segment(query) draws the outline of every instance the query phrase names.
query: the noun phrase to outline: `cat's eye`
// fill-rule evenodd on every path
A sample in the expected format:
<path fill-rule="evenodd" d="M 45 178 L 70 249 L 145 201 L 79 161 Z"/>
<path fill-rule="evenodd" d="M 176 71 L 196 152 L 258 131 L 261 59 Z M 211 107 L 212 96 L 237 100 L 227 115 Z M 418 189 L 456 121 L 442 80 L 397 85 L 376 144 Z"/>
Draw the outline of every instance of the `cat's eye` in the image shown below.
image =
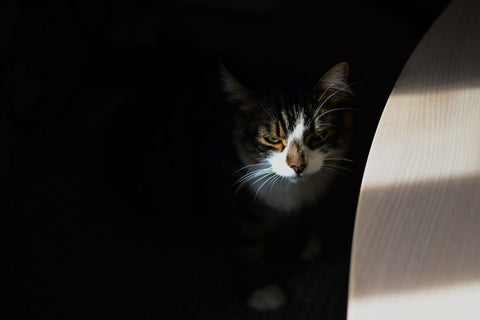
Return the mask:
<path fill-rule="evenodd" d="M 328 139 L 331 135 L 332 131 L 327 129 L 317 132 L 314 133 L 308 137 L 308 142 L 307 140 L 308 145 L 312 148 L 315 148 Z"/>
<path fill-rule="evenodd" d="M 273 144 L 277 144 L 281 142 L 280 139 L 278 139 L 274 137 L 265 137 L 265 140 L 269 143 Z"/>

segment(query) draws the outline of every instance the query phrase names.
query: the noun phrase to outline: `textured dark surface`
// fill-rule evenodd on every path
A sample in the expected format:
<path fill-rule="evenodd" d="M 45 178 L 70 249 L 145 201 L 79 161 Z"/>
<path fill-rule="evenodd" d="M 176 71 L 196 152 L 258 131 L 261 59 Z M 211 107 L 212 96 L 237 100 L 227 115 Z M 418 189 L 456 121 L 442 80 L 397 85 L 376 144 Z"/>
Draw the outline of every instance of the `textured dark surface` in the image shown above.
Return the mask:
<path fill-rule="evenodd" d="M 332 319 L 345 319 L 346 315 L 347 270 L 348 266 L 347 259 L 338 259 L 312 265 L 307 270 L 291 279 L 288 284 L 287 289 L 290 295 L 288 305 L 276 311 L 258 312 L 246 307 L 245 303 L 237 298 L 228 286 L 228 281 L 221 281 L 217 278 L 201 295 L 187 295 L 183 292 L 174 292 L 167 300 L 171 299 L 175 301 L 159 313 L 159 319 L 185 319 L 187 315 L 196 315 L 195 317 L 201 319 Z"/>
<path fill-rule="evenodd" d="M 362 80 L 354 89 L 362 112 L 359 142 L 359 173 L 383 105 L 406 58 L 425 28 L 425 21 L 432 19 L 441 7 L 428 1 L 385 6 L 376 2 L 288 1 L 270 11 L 268 3 L 254 10 L 232 6 L 218 8 L 185 2 L 125 1 L 4 1 L 0 6 L 0 169 L 1 193 L 0 240 L 2 253 L 0 319 L 61 319 L 345 319 L 348 278 L 348 251 L 314 262 L 288 282 L 289 304 L 279 311 L 260 313 L 251 310 L 235 295 L 224 260 L 208 230 L 208 210 L 215 210 L 215 194 L 205 172 L 216 172 L 217 167 L 205 155 L 215 158 L 221 149 L 214 146 L 202 153 L 205 141 L 215 136 L 215 124 L 222 122 L 216 70 L 221 59 L 241 78 L 262 82 L 248 71 L 259 67 L 300 75 L 320 75 L 338 61 L 348 60 L 352 68 L 352 80 Z M 421 22 L 411 12 L 422 12 Z"/>

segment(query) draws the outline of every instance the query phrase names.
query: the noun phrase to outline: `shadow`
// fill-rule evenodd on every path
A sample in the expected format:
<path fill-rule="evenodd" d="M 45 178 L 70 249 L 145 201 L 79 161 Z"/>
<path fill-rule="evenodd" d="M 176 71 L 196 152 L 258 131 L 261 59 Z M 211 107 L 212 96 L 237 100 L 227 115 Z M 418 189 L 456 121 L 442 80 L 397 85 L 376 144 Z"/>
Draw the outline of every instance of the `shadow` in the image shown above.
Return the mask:
<path fill-rule="evenodd" d="M 478 88 L 480 84 L 480 65 L 477 61 L 480 54 L 480 43 L 477 36 L 480 32 L 480 26 L 478 22 L 480 15 L 475 1 L 456 1 L 446 8 L 427 32 L 411 55 L 394 88 L 395 94 L 404 94 L 417 93 L 422 94 L 426 91 L 435 92 L 459 89 Z M 404 73 L 407 77 L 401 77 Z"/>
<path fill-rule="evenodd" d="M 413 182 L 409 184 L 389 185 L 363 189 L 360 204 L 361 216 L 357 217 L 353 254 L 352 258 L 354 262 L 351 276 L 354 280 L 351 287 L 351 296 L 353 301 L 383 295 L 409 293 L 432 289 L 441 290 L 447 287 L 467 285 L 480 281 L 480 238 L 478 234 L 480 227 L 480 175 L 473 174 L 454 178 Z"/>

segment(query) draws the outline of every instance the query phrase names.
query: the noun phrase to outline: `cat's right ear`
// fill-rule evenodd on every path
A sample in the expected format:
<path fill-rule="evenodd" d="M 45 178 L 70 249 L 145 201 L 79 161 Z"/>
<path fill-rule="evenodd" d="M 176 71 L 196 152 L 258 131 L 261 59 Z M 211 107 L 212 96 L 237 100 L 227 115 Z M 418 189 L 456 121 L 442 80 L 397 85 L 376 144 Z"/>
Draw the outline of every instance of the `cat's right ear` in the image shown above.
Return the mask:
<path fill-rule="evenodd" d="M 243 111 L 248 112 L 252 111 L 255 105 L 255 98 L 251 91 L 241 84 L 228 70 L 223 63 L 220 66 L 220 75 L 225 93 L 227 94 L 229 102 L 236 105 L 237 107 Z"/>

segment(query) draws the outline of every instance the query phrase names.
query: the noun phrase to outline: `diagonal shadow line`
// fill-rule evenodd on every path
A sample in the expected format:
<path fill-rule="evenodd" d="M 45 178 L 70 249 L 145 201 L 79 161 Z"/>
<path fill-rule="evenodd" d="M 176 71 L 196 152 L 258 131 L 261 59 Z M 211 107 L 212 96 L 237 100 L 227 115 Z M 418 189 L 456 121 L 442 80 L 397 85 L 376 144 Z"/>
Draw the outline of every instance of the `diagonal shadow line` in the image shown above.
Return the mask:
<path fill-rule="evenodd" d="M 469 284 L 480 281 L 480 174 L 470 175 L 404 184 L 370 187 L 363 190 L 363 216 L 361 222 L 357 221 L 354 244 L 352 276 L 355 280 L 351 288 L 353 296 L 360 299 L 372 296 L 422 290 L 437 289 L 444 287 Z"/>

